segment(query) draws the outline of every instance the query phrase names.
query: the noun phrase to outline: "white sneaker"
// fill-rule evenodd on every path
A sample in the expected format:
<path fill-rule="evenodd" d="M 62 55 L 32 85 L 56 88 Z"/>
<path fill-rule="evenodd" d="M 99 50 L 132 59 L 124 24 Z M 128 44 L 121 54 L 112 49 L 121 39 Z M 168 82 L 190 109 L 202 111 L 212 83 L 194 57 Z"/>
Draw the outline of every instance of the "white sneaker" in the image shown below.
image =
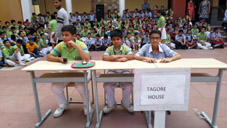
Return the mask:
<path fill-rule="evenodd" d="M 92 114 L 94 110 L 92 109 L 90 103 L 89 106 L 89 114 L 91 115 Z M 85 105 L 84 107 L 84 114 L 86 117 L 87 114 L 87 110 Z"/>
<path fill-rule="evenodd" d="M 103 108 L 103 112 L 107 114 L 108 113 L 115 109 L 117 106 L 115 105 L 116 106 L 108 107 L 110 106 L 106 106 Z"/>
<path fill-rule="evenodd" d="M 131 105 L 127 106 L 122 103 L 121 102 L 121 106 L 126 109 L 129 113 L 133 113 L 134 112 L 133 107 L 133 105 Z"/>
<path fill-rule="evenodd" d="M 62 105 L 58 105 L 60 106 L 55 110 L 54 115 L 55 118 L 59 117 L 63 114 L 64 110 L 68 108 L 68 103 L 67 105 L 63 104 L 60 104 Z"/>
<path fill-rule="evenodd" d="M 18 65 L 22 66 L 26 66 L 27 65 L 23 62 L 22 62 Z"/>
<path fill-rule="evenodd" d="M 30 60 L 34 60 L 36 58 L 34 57 L 30 57 Z"/>
<path fill-rule="evenodd" d="M 208 49 L 213 50 L 213 47 L 209 47 Z"/>

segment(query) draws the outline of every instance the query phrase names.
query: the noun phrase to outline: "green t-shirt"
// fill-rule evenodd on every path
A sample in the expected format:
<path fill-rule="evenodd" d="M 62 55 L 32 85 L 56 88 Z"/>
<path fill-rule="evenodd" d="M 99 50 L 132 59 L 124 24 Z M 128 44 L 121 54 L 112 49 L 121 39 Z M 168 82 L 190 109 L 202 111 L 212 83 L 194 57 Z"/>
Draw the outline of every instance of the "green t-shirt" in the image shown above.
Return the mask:
<path fill-rule="evenodd" d="M 129 47 L 125 45 L 121 45 L 121 47 L 119 51 L 117 51 L 119 52 L 115 51 L 113 44 L 112 46 L 108 47 L 105 52 L 104 55 L 110 56 L 113 55 L 128 55 L 132 54 L 132 51 Z"/>
<path fill-rule="evenodd" d="M 0 50 L 4 48 L 5 47 L 3 43 L 3 42 L 0 41 Z"/>
<path fill-rule="evenodd" d="M 86 31 L 88 32 L 82 31 L 81 34 L 82 37 L 87 37 L 89 35 L 87 34 L 91 32 L 88 30 Z"/>
<path fill-rule="evenodd" d="M 31 19 L 32 22 L 36 22 L 37 21 L 37 17 L 35 16 L 36 17 L 32 16 Z"/>
<path fill-rule="evenodd" d="M 22 45 L 19 49 L 20 54 L 21 53 L 25 53 L 24 52 Z M 15 46 L 12 46 L 15 51 L 18 47 L 17 45 L 13 45 Z"/>
<path fill-rule="evenodd" d="M 43 40 L 42 37 L 38 43 L 38 47 L 42 48 L 47 45 L 46 42 L 46 40 Z"/>
<path fill-rule="evenodd" d="M 169 34 L 166 34 L 166 39 L 164 39 L 164 42 L 169 45 L 171 40 L 171 38 Z"/>
<path fill-rule="evenodd" d="M 55 47 L 50 53 L 51 55 L 52 53 L 52 55 L 57 57 L 58 56 L 64 57 L 70 60 L 81 60 L 81 57 L 77 49 L 73 47 L 71 50 L 69 50 L 66 44 L 67 43 L 61 42 L 59 44 L 55 46 Z M 88 53 L 89 53 L 88 49 L 85 43 L 84 43 L 80 41 L 76 40 L 76 42 L 75 43 L 84 51 Z"/>
<path fill-rule="evenodd" d="M 139 37 L 137 38 L 135 38 L 133 39 L 135 43 L 139 43 L 140 40 L 141 42 L 141 38 Z"/>
<path fill-rule="evenodd" d="M 4 47 L 2 51 L 3 53 L 3 58 L 6 59 L 13 55 L 14 51 L 16 50 L 15 47 L 11 46 L 9 48 L 5 47 Z"/>
<path fill-rule="evenodd" d="M 202 40 L 206 40 L 208 37 L 206 33 L 204 33 L 202 34 L 201 32 L 197 34 L 197 39 Z"/>
<path fill-rule="evenodd" d="M 199 33 L 199 29 L 193 29 L 195 28 L 191 29 L 193 35 L 197 35 Z"/>
<path fill-rule="evenodd" d="M 84 26 L 88 27 L 89 30 L 91 28 L 91 24 L 89 22 L 88 24 L 84 23 Z"/>
<path fill-rule="evenodd" d="M 165 17 L 164 16 L 160 16 L 157 22 L 157 27 L 160 28 L 161 28 L 162 25 L 165 25 Z"/>
<path fill-rule="evenodd" d="M 49 23 L 49 27 L 47 27 L 51 29 L 51 32 L 55 32 L 57 29 L 57 21 L 55 20 L 51 20 Z"/>
<path fill-rule="evenodd" d="M 52 21 L 51 20 L 51 16 L 47 17 L 45 17 L 45 21 L 48 22 Z"/>

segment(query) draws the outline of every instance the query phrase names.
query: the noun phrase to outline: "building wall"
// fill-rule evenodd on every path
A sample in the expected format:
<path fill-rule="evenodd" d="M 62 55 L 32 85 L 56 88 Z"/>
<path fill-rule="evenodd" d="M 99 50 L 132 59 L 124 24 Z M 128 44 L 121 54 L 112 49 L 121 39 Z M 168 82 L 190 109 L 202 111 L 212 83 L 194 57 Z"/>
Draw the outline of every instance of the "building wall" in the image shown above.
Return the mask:
<path fill-rule="evenodd" d="M 0 11 L 0 21 L 1 19 L 3 26 L 5 22 L 5 21 L 9 21 L 9 22 L 13 19 L 17 21 L 23 21 L 23 18 L 21 9 L 21 5 L 20 0 L 0 0 L 0 6 L 1 4 Z"/>
<path fill-rule="evenodd" d="M 57 10 L 54 5 L 53 0 L 38 0 L 38 2 L 40 9 L 40 13 L 44 15 L 47 13 L 45 12 L 50 12 L 52 15 L 53 12 L 57 12 Z M 62 0 L 62 5 L 65 9 L 65 0 Z"/>
<path fill-rule="evenodd" d="M 92 8 L 92 1 L 90 0 L 72 0 L 72 10 L 74 13 L 77 12 L 81 13 L 85 12 L 90 13 L 90 12 Z"/>
<path fill-rule="evenodd" d="M 140 10 L 142 9 L 142 5 L 144 2 L 144 0 L 125 0 L 125 8 L 131 10 L 129 11 L 133 11 L 136 7 L 137 8 Z M 168 7 L 168 0 L 148 0 L 149 5 L 150 3 L 150 8 L 153 9 L 154 7 L 154 5 L 158 5 L 159 7 L 159 8 L 163 5 L 166 10 Z"/>

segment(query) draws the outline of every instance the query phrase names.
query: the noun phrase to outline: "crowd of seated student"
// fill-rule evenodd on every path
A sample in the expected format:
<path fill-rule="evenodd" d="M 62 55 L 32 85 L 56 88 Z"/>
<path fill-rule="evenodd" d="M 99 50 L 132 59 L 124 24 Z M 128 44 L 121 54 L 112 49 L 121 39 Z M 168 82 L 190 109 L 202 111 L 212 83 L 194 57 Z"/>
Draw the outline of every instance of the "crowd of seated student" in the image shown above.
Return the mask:
<path fill-rule="evenodd" d="M 157 24 L 157 20 L 159 19 L 158 14 L 159 11 L 158 6 L 155 6 L 153 10 L 149 9 L 145 11 L 136 9 L 131 12 L 127 9 L 123 11 L 123 15 L 121 16 L 117 9 L 109 10 L 106 18 L 99 21 L 97 20 L 95 12 L 91 11 L 89 15 L 85 12 L 80 16 L 78 12 L 74 13 L 70 13 L 70 22 L 77 30 L 77 40 L 83 41 L 88 47 L 90 51 L 105 51 L 108 46 L 112 45 L 110 38 L 111 31 L 115 29 L 120 29 L 123 33 L 123 39 L 122 43 L 126 45 L 134 50 L 138 50 L 144 45 L 149 43 L 149 32 L 158 29 Z M 50 52 L 52 48 L 56 45 L 52 38 L 53 35 L 56 30 L 56 22 L 55 18 L 57 13 L 50 15 L 48 11 L 46 17 L 43 17 L 40 13 L 38 16 L 34 13 L 32 14 L 31 23 L 27 20 L 22 23 L 21 21 L 16 22 L 15 20 L 11 20 L 11 22 L 6 21 L 4 27 L 0 20 L 0 53 L 5 46 L 3 43 L 4 41 L 8 40 L 12 46 L 16 45 L 17 40 L 20 39 L 22 40 L 22 47 L 25 54 L 29 54 L 33 57 L 37 57 L 44 56 Z M 173 49 L 197 49 L 195 48 L 203 49 L 224 48 L 224 42 L 221 37 L 220 28 L 215 28 L 213 32 L 210 26 L 200 18 L 198 22 L 192 23 L 189 16 L 187 14 L 184 19 L 179 16 L 175 21 L 173 18 L 174 13 L 171 8 L 165 12 L 162 6 L 161 10 L 166 13 L 164 14 L 165 20 L 166 39 L 162 39 L 162 43 L 168 46 Z M 2 60 L 6 60 L 5 59 L 3 54 Z M 51 42 L 53 47 L 49 47 Z"/>

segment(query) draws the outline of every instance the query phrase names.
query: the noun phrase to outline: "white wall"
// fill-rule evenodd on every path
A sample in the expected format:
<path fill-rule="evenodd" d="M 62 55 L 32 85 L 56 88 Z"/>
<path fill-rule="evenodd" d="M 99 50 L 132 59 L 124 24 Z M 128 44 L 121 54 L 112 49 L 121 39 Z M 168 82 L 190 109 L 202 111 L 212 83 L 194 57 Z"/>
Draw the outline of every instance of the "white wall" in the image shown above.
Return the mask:
<path fill-rule="evenodd" d="M 24 22 L 27 18 L 30 22 L 32 14 L 33 13 L 32 4 L 32 0 L 21 0 L 21 5 L 23 18 Z"/>

